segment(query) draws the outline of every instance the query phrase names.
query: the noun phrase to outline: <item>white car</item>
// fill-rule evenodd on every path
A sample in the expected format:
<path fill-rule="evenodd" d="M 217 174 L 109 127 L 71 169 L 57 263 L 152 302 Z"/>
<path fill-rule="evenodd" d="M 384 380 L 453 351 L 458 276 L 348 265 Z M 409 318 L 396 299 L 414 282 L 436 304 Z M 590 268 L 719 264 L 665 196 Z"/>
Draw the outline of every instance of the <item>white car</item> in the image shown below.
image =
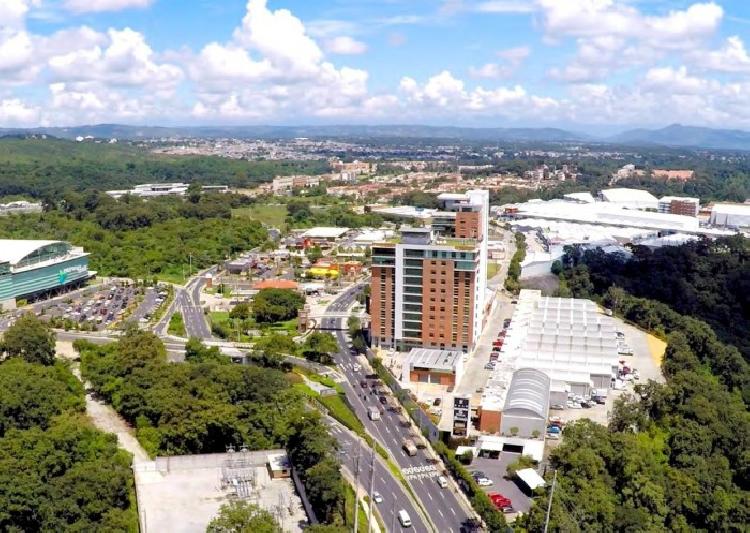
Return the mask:
<path fill-rule="evenodd" d="M 487 478 L 481 478 L 477 479 L 477 484 L 480 486 L 490 486 L 494 484 L 493 481 Z"/>
<path fill-rule="evenodd" d="M 373 492 L 372 498 L 373 496 L 373 501 L 377 504 L 379 504 L 383 502 L 383 498 L 381 494 L 380 493 L 376 491 L 377 492 Z"/>

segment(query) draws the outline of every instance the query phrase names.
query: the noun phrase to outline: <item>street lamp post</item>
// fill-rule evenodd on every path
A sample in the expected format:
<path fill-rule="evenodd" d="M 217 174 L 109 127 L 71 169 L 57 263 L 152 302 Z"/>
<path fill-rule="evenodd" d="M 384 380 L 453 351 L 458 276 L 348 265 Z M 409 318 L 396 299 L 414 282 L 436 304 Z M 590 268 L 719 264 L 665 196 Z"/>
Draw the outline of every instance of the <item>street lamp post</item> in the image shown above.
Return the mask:
<path fill-rule="evenodd" d="M 354 488 L 355 493 L 354 504 L 354 533 L 358 533 L 358 500 L 359 488 L 358 484 L 360 465 L 361 447 L 361 443 L 358 439 L 358 443 L 357 452 L 355 457 Z"/>
<path fill-rule="evenodd" d="M 371 533 L 372 529 L 372 516 L 374 503 L 373 500 L 373 490 L 374 474 L 375 454 L 374 449 L 371 452 L 370 475 L 369 497 L 368 518 L 368 533 Z"/>

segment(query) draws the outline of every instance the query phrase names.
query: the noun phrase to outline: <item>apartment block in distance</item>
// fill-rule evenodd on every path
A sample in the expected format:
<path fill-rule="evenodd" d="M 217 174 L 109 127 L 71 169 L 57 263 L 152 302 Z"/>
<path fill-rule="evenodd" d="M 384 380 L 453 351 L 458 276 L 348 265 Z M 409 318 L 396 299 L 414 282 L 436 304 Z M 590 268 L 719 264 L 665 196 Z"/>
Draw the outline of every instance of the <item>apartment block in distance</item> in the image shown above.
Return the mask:
<path fill-rule="evenodd" d="M 675 214 L 696 217 L 698 214 L 700 207 L 700 203 L 698 198 L 666 196 L 659 199 L 658 208 L 658 212 L 663 213 Z"/>
<path fill-rule="evenodd" d="M 463 194 L 441 194 L 438 198 L 441 204 L 440 210 L 433 214 L 430 227 L 401 228 L 399 237 L 388 242 L 377 243 L 372 246 L 371 314 L 371 332 L 374 345 L 401 350 L 419 347 L 460 349 L 467 352 L 473 349 L 483 326 L 485 305 L 489 201 L 489 193 L 485 190 L 470 190 Z"/>

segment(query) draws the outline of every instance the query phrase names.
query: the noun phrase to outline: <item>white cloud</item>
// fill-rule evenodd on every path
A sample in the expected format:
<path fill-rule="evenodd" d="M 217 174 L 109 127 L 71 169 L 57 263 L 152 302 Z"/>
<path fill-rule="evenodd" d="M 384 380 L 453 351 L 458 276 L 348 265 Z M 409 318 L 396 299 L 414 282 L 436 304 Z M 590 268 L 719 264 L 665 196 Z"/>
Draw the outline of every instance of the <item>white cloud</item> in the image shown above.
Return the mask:
<path fill-rule="evenodd" d="M 643 65 L 662 58 L 665 54 L 677 52 L 688 52 L 697 48 L 715 33 L 723 17 L 723 9 L 715 3 L 695 3 L 682 10 L 674 10 L 662 15 L 647 15 L 628 3 L 620 3 L 613 0 L 538 0 L 542 24 L 547 41 L 551 43 L 559 42 L 568 37 L 576 38 L 577 52 L 574 58 L 566 65 L 553 68 L 549 72 L 550 77 L 557 80 L 580 83 L 603 79 L 615 70 Z"/>
<path fill-rule="evenodd" d="M 115 11 L 131 8 L 145 8 L 150 6 L 154 0 L 65 0 L 63 5 L 67 10 L 79 13 Z"/>
<path fill-rule="evenodd" d="M 0 3 L 0 29 L 9 30 L 18 30 L 24 28 L 25 19 L 30 7 L 38 2 L 30 0 L 3 0 Z"/>
<path fill-rule="evenodd" d="M 523 61 L 529 56 L 531 51 L 528 46 L 520 46 L 516 47 L 502 50 L 498 51 L 496 55 L 512 64 L 514 66 L 519 64 Z"/>
<path fill-rule="evenodd" d="M 338 35 L 349 35 L 359 33 L 360 29 L 358 25 L 350 21 L 334 19 L 316 19 L 305 23 L 306 30 L 312 37 L 321 38 L 334 37 Z"/>
<path fill-rule="evenodd" d="M 504 61 L 501 63 L 487 63 L 479 67 L 469 66 L 469 75 L 474 78 L 487 79 L 501 79 L 511 77 L 516 70 L 531 52 L 530 48 L 526 46 L 517 47 L 501 50 L 496 53 L 497 57 Z"/>
<path fill-rule="evenodd" d="M 356 40 L 348 36 L 341 36 L 325 41 L 325 49 L 330 53 L 342 55 L 353 55 L 362 54 L 367 51 L 367 46 L 364 42 Z"/>
<path fill-rule="evenodd" d="M 96 45 L 86 48 L 82 48 L 63 54 L 54 56 L 49 59 L 48 64 L 55 81 L 96 81 L 114 85 L 136 86 L 153 90 L 167 91 L 173 89 L 183 78 L 182 69 L 175 65 L 155 62 L 153 51 L 146 42 L 143 35 L 128 28 L 121 30 L 110 29 L 107 33 L 107 48 Z"/>
<path fill-rule="evenodd" d="M 537 8 L 532 0 L 489 0 L 479 3 L 476 7 L 476 11 L 487 13 L 531 13 Z"/>
<path fill-rule="evenodd" d="M 474 78 L 489 79 L 500 79 L 509 77 L 512 73 L 512 69 L 506 66 L 495 63 L 487 63 L 479 67 L 469 66 L 469 75 Z"/>
<path fill-rule="evenodd" d="M 364 70 L 337 66 L 326 60 L 320 45 L 311 37 L 303 22 L 286 9 L 269 10 L 265 0 L 248 0 L 246 13 L 241 26 L 234 31 L 232 41 L 225 43 L 212 43 L 204 47 L 193 61 L 189 73 L 196 86 L 198 101 L 192 108 L 192 116 L 232 121 L 289 116 L 343 116 L 347 113 L 360 114 L 358 110 L 374 104 L 367 90 L 368 73 Z M 327 52 L 338 54 L 362 53 L 367 49 L 364 44 L 348 36 L 336 36 L 323 41 Z M 316 33 L 325 34 L 340 29 L 340 24 L 318 24 Z"/>
<path fill-rule="evenodd" d="M 687 69 L 684 65 L 676 69 L 670 67 L 652 68 L 647 71 L 642 82 L 646 90 L 670 92 L 674 94 L 703 94 L 720 90 L 720 84 L 715 81 L 703 79 L 688 75 Z"/>
<path fill-rule="evenodd" d="M 647 41 L 654 46 L 660 48 L 687 48 L 697 39 L 702 39 L 712 35 L 717 28 L 723 16 L 723 9 L 714 2 L 692 4 L 686 10 L 672 11 L 663 16 L 655 16 L 645 15 L 631 5 L 611 0 L 537 0 L 542 12 L 543 27 L 548 36 L 555 38 L 563 36 L 586 37 L 624 37 Z"/>
<path fill-rule="evenodd" d="M 518 116 L 520 110 L 532 117 L 537 109 L 533 106 L 539 105 L 549 108 L 553 101 L 552 99 L 531 98 L 520 85 L 487 89 L 479 86 L 471 90 L 467 89 L 463 81 L 456 78 L 448 71 L 442 71 L 421 85 L 414 78 L 406 77 L 402 78 L 399 88 L 405 99 L 407 108 L 418 113 L 432 111 L 441 114 L 450 113 L 453 117 L 457 113 L 471 114 L 476 113 L 485 113 L 490 116 Z"/>
<path fill-rule="evenodd" d="M 15 98 L 5 99 L 0 100 L 0 124 L 6 127 L 21 126 L 33 126 L 38 124 L 40 115 L 40 109 L 28 105 L 19 99 Z"/>
<path fill-rule="evenodd" d="M 274 11 L 268 10 L 266 0 L 248 0 L 247 5 L 247 12 L 242 22 L 242 26 L 234 31 L 234 37 L 236 42 L 250 49 L 255 50 L 267 58 L 278 67 L 287 70 L 296 75 L 307 75 L 314 74 L 323 56 L 322 51 L 314 40 L 308 36 L 302 22 L 287 9 L 279 9 Z"/>
<path fill-rule="evenodd" d="M 703 69 L 734 73 L 750 73 L 750 57 L 740 36 L 730 36 L 726 41 L 724 45 L 721 49 L 712 51 L 697 50 L 689 55 L 690 60 Z"/>

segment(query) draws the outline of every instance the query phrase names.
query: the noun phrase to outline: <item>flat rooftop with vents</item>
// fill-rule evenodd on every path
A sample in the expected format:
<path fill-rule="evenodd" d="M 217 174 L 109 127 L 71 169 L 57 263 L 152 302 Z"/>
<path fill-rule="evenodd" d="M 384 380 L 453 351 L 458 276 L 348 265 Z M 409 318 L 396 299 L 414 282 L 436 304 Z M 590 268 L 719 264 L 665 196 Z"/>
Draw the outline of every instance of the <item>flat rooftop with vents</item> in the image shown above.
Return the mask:
<path fill-rule="evenodd" d="M 455 386 L 462 376 L 464 352 L 457 350 L 434 349 L 424 348 L 412 348 L 407 355 L 402 368 L 402 382 L 407 386 L 412 383 L 429 383 L 447 386 Z"/>

